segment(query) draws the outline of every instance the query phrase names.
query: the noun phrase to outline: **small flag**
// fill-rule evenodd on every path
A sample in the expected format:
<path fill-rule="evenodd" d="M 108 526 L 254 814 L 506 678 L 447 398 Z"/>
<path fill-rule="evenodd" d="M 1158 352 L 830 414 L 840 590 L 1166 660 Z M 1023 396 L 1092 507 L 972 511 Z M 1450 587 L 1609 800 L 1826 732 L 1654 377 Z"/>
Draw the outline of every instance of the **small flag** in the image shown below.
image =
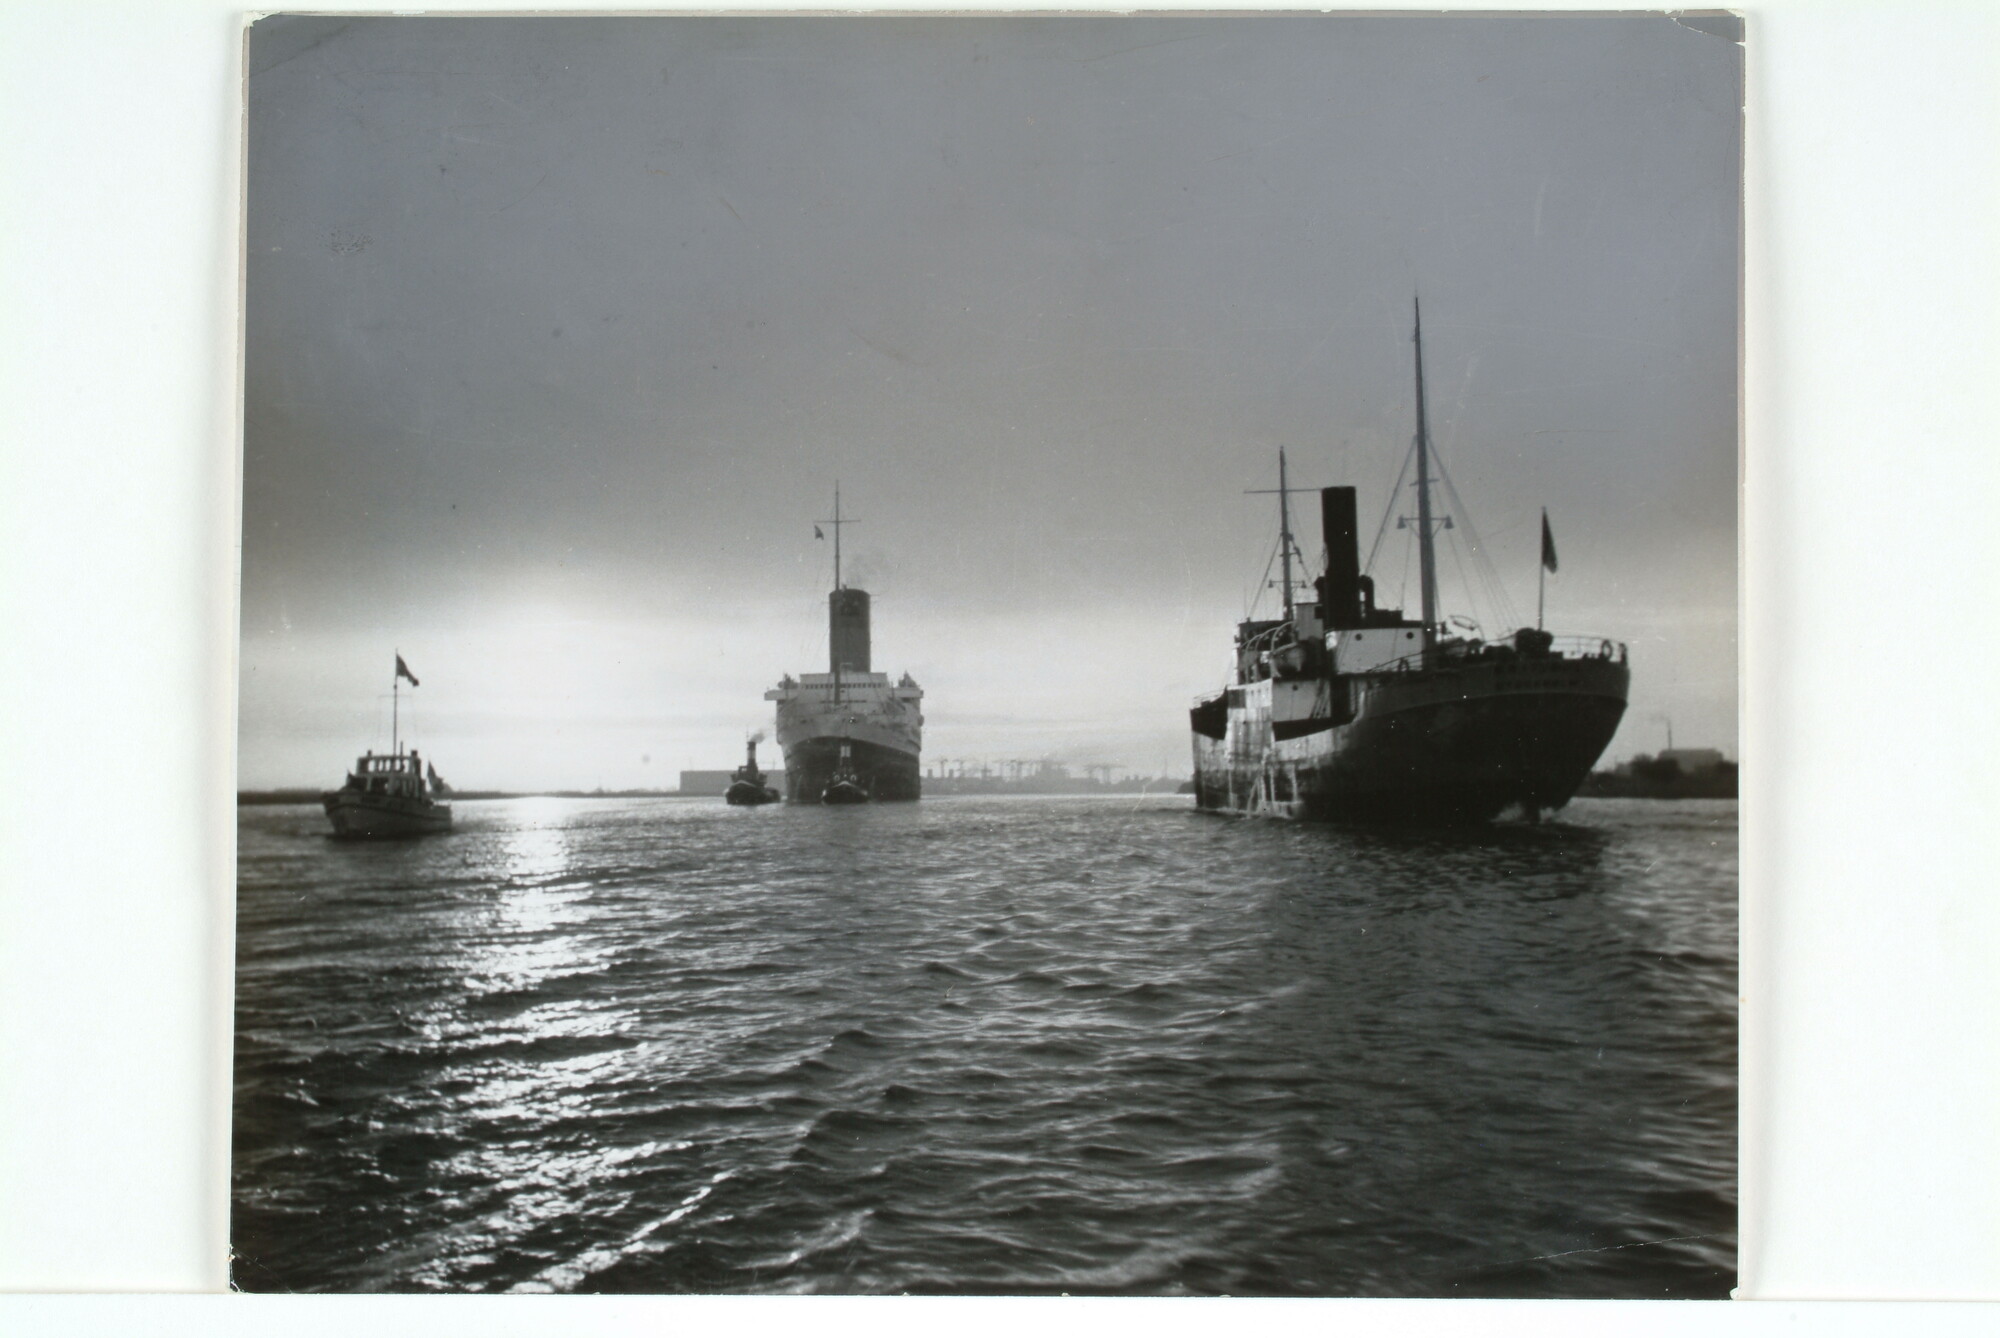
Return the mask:
<path fill-rule="evenodd" d="M 1555 573 L 1558 569 L 1557 554 L 1545 508 L 1542 517 L 1541 548 L 1541 564 L 1548 572 Z"/>
<path fill-rule="evenodd" d="M 434 792 L 441 794 L 450 793 L 450 788 L 435 771 L 434 765 L 426 763 L 426 767 L 429 783 Z"/>
<path fill-rule="evenodd" d="M 395 677 L 399 679 L 406 678 L 415 686 L 419 686 L 419 681 L 409 669 L 401 656 L 396 654 Z"/>
<path fill-rule="evenodd" d="M 819 526 L 815 524 L 814 529 L 814 535 L 816 540 L 823 540 L 825 536 Z"/>

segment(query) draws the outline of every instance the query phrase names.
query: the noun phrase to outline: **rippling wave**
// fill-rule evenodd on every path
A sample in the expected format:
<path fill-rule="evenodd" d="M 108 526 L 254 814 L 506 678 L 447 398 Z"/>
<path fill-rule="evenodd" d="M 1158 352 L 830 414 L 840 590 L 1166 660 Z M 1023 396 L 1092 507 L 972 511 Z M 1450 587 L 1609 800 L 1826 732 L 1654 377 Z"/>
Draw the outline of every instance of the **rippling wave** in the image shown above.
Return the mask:
<path fill-rule="evenodd" d="M 244 808 L 240 821 L 233 1228 L 236 1285 L 246 1290 L 735 1291 L 1651 1297 L 1725 1295 L 1735 1276 L 1736 807 L 1726 802 L 1577 801 L 1557 823 L 1462 833 L 1366 832 L 1197 816 L 1178 798 L 957 798 L 875 808 L 730 809 L 715 801 L 537 799 L 460 803 L 453 834 L 410 844 L 332 843 L 315 808 Z"/>

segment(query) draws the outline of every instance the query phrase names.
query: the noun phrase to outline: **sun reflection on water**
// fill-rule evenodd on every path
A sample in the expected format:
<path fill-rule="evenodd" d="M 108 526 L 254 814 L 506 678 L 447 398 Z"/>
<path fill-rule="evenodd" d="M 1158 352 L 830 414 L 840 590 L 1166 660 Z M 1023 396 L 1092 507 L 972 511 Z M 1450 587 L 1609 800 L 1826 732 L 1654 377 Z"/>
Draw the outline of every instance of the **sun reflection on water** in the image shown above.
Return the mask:
<path fill-rule="evenodd" d="M 505 868 L 511 880 L 518 882 L 536 882 L 558 875 L 568 867 L 570 846 L 566 820 L 571 806 L 563 800 L 546 797 L 532 797 L 519 800 L 510 805 L 510 824 L 504 840 Z"/>

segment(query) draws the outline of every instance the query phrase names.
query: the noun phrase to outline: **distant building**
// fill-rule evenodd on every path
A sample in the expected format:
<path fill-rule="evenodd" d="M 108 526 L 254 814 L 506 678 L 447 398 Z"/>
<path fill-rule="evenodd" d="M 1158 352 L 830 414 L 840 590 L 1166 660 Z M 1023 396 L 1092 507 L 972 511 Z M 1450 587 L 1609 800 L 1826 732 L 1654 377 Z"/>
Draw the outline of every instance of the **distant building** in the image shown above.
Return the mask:
<path fill-rule="evenodd" d="M 733 772 L 721 770 L 684 770 L 679 773 L 679 791 L 682 795 L 719 796 L 725 794 Z M 766 784 L 783 792 L 785 771 L 778 769 L 765 771 Z"/>
<path fill-rule="evenodd" d="M 1709 748 L 1666 749 L 1656 755 L 1642 754 L 1608 771 L 1592 772 L 1577 793 L 1587 796 L 1657 798 L 1733 798 L 1737 796 L 1737 765 L 1727 760 L 1720 750 Z"/>

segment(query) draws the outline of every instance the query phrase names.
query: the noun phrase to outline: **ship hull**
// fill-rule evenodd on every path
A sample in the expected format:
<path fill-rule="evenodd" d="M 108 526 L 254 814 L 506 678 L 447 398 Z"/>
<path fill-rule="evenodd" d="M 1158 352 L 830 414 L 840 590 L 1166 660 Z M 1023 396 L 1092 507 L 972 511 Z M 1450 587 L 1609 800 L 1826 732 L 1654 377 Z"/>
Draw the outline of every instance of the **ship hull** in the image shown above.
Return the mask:
<path fill-rule="evenodd" d="M 761 783 L 744 781 L 731 782 L 725 793 L 725 803 L 732 806 L 759 806 L 779 801 L 780 796 L 776 790 Z"/>
<path fill-rule="evenodd" d="M 919 755 L 879 744 L 850 738 L 823 737 L 794 740 L 784 747 L 787 802 L 798 804 L 821 804 L 840 762 L 843 743 L 849 747 L 848 765 L 866 793 L 867 799 L 876 802 L 914 801 L 920 798 L 921 788 Z"/>
<path fill-rule="evenodd" d="M 450 830 L 452 819 L 451 806 L 432 801 L 344 789 L 324 793 L 322 803 L 335 837 L 345 839 L 387 839 L 412 837 Z"/>
<path fill-rule="evenodd" d="M 1624 713 L 1630 674 L 1624 664 L 1608 659 L 1573 659 L 1435 670 L 1336 683 L 1353 694 L 1353 720 L 1279 738 L 1253 700 L 1229 710 L 1223 738 L 1194 734 L 1197 805 L 1203 809 L 1309 820 L 1465 824 L 1487 822 L 1514 807 L 1531 816 L 1566 805 L 1608 744 Z"/>
<path fill-rule="evenodd" d="M 787 803 L 821 804 L 841 762 L 841 748 L 850 749 L 850 766 L 868 799 L 879 803 L 920 799 L 921 710 L 922 690 L 907 678 L 893 684 L 881 673 L 859 672 L 789 678 L 765 697 L 777 703 L 774 734 L 785 759 L 785 788 Z"/>

